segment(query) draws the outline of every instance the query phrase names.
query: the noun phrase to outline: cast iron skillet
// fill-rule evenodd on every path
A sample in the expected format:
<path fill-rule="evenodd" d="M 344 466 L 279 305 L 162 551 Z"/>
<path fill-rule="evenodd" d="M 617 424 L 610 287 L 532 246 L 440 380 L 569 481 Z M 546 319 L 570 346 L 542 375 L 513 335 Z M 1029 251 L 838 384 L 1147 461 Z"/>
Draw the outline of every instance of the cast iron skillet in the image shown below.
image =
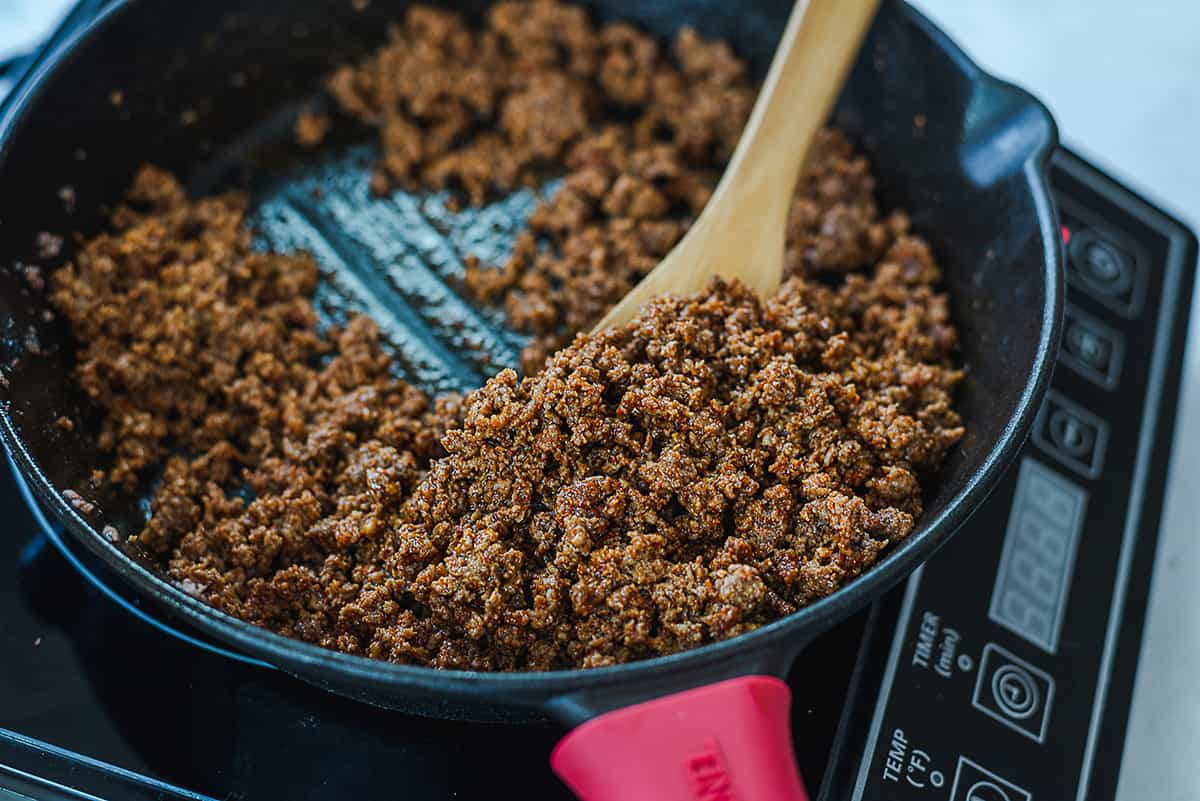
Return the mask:
<path fill-rule="evenodd" d="M 1063 292 L 1059 241 L 1044 168 L 1056 141 L 1053 120 L 1033 97 L 982 72 L 927 20 L 901 2 L 885 2 L 834 116 L 872 156 L 886 205 L 906 208 L 944 266 L 969 375 L 960 402 L 970 433 L 952 455 L 913 534 L 866 574 L 822 601 L 752 633 L 680 654 L 610 668 L 518 674 L 443 671 L 378 662 L 293 641 L 221 614 L 162 579 L 136 553 L 127 553 L 101 536 L 104 525 L 136 531 L 143 512 L 127 499 L 91 493 L 97 511 L 82 515 L 62 492 L 82 488 L 99 457 L 94 444 L 95 416 L 71 381 L 72 342 L 23 264 L 52 269 L 72 255 L 70 236 L 56 257 L 39 232 L 101 231 L 105 205 L 118 200 L 138 165 L 150 161 L 178 172 L 196 193 L 240 183 L 254 189 L 264 243 L 310 247 L 331 275 L 324 298 L 334 317 L 349 304 L 367 307 L 385 330 L 413 343 L 448 339 L 437 317 L 460 315 L 490 349 L 490 367 L 452 358 L 449 366 L 401 352 L 400 371 L 431 390 L 470 384 L 512 357 L 521 342 L 492 318 L 455 304 L 426 314 L 422 306 L 457 268 L 457 248 L 500 248 L 524 215 L 533 197 L 519 196 L 435 225 L 411 195 L 373 201 L 363 189 L 369 153 L 335 140 L 322 155 L 292 153 L 287 136 L 290 121 L 330 66 L 359 56 L 382 40 L 384 24 L 401 16 L 405 3 L 378 0 L 357 11 L 348 0 L 210 0 L 204 3 L 123 0 L 35 66 L 0 117 L 0 321 L 0 437 L 39 499 L 67 530 L 161 609 L 222 642 L 329 690 L 378 705 L 432 717 L 518 721 L 549 715 L 577 728 L 555 751 L 554 766 L 577 792 L 589 798 L 721 797 L 722 786 L 745 798 L 800 798 L 803 792 L 791 760 L 783 676 L 808 642 L 895 584 L 946 541 L 990 492 L 1021 445 L 1048 381 L 1058 335 Z M 756 2 L 608 0 L 588 4 L 599 18 L 624 18 L 665 36 L 685 24 L 730 41 L 761 76 L 790 9 L 787 0 Z M 449 3 L 478 20 L 483 2 Z M 62 414 L 79 421 L 72 432 L 54 424 Z M 321 185 L 326 202 L 310 203 L 312 186 Z"/>

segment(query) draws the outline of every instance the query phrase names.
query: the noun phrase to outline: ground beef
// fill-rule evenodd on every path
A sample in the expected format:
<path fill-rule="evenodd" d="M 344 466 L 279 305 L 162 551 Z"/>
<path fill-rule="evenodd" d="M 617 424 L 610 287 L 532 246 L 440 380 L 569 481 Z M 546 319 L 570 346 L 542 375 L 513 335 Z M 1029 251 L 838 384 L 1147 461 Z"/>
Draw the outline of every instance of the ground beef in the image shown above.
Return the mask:
<path fill-rule="evenodd" d="M 297 142 L 305 147 L 316 147 L 324 141 L 332 122 L 329 115 L 318 113 L 310 109 L 305 109 L 300 112 L 296 118 L 294 125 L 294 135 Z"/>
<path fill-rule="evenodd" d="M 596 322 L 665 256 L 706 202 L 748 116 L 756 92 L 743 65 L 723 42 L 707 42 L 685 27 L 668 48 L 624 22 L 593 25 L 582 9 L 547 0 L 492 5 L 484 30 L 472 30 L 455 14 L 415 5 L 391 32 L 389 43 L 357 65 L 342 66 L 326 83 L 339 109 L 380 130 L 382 158 L 371 185 L 380 194 L 392 186 L 457 188 L 473 202 L 565 171 L 565 183 L 552 200 L 537 210 L 506 264 L 468 264 L 465 290 L 481 302 L 501 302 L 513 327 L 534 336 L 520 358 L 523 374 L 533 374 L 550 354 Z M 788 224 L 790 271 L 845 271 L 875 261 L 906 222 L 900 216 L 880 219 L 868 165 L 839 134 L 826 131 L 819 136 Z"/>
<path fill-rule="evenodd" d="M 660 297 L 627 326 L 595 336 L 580 335 L 675 243 L 706 200 L 754 97 L 742 65 L 725 46 L 684 31 L 668 49 L 624 24 L 594 25 L 575 7 L 539 0 L 496 4 L 481 32 L 442 12 L 414 6 L 381 51 L 328 81 L 341 108 L 380 128 L 382 161 L 371 184 L 455 188 L 475 202 L 546 174 L 567 174 L 560 190 L 538 209 L 505 265 L 472 265 L 466 286 L 480 302 L 502 304 L 512 325 L 536 335 L 523 360 L 525 379 L 505 370 L 474 394 L 433 399 L 392 376 L 372 321 L 354 316 L 344 328 L 320 332 L 311 299 L 320 273 L 309 255 L 254 252 L 238 193 L 191 201 L 173 177 L 152 167 L 141 170 L 109 233 L 92 238 L 52 279 L 53 299 L 78 340 L 77 380 L 104 416 L 99 442 L 109 461 L 94 479 L 134 494 L 154 481 L 148 522 L 131 540 L 156 556 L 179 587 L 236 616 L 310 643 L 404 663 L 488 670 L 549 669 L 610 664 L 685 649 L 745 632 L 825 595 L 871 565 L 883 548 L 908 535 L 921 511 L 921 487 L 963 431 L 954 410 L 956 336 L 929 249 L 900 214 L 880 215 L 867 162 L 836 131 L 821 134 L 800 182 L 788 224 L 788 283 L 765 302 L 733 283 L 687 298 Z M 307 119 L 297 129 L 306 138 L 326 126 Z"/>
<path fill-rule="evenodd" d="M 874 562 L 882 548 L 907 536 L 922 509 L 917 476 L 929 474 L 963 432 L 950 401 L 960 375 L 934 340 L 947 323 L 945 300 L 928 289 L 937 272 L 923 243 L 901 238 L 869 277 L 858 276 L 835 289 L 794 277 L 765 305 L 741 285 L 714 283 L 705 294 L 657 299 L 626 327 L 579 338 L 551 357 L 543 372 L 522 381 L 505 370 L 467 400 L 463 423 L 443 438 L 448 456 L 435 462 L 399 515 L 383 553 L 393 595 L 410 599 L 424 617 L 377 629 L 368 651 L 374 655 L 473 669 L 591 667 L 682 650 L 750 630 L 827 594 Z"/>

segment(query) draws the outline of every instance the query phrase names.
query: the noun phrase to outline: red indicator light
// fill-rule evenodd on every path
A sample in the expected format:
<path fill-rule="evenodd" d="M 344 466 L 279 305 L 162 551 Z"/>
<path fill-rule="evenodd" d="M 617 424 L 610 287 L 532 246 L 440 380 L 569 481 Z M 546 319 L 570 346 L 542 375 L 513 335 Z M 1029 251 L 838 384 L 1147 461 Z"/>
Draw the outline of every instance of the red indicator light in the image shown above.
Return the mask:
<path fill-rule="evenodd" d="M 1061 234 L 1064 245 L 1065 244 L 1069 243 L 1071 236 L 1071 232 L 1064 224 L 1061 228 Z"/>

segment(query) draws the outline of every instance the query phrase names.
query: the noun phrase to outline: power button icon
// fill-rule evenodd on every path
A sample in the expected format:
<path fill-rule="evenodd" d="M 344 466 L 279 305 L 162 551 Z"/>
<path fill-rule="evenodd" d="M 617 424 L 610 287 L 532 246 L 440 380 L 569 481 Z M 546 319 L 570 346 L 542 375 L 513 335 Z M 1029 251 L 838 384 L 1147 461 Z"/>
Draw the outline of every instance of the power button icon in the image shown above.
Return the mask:
<path fill-rule="evenodd" d="M 1004 725 L 1039 743 L 1044 741 L 1055 689 L 1054 680 L 1049 674 L 994 643 L 987 643 L 981 656 L 972 703 L 975 707 Z"/>
<path fill-rule="evenodd" d="M 1005 665 L 994 671 L 991 685 L 992 693 L 997 703 L 1008 716 L 1017 719 L 1024 719 L 1029 717 L 1039 708 L 1041 701 L 1037 683 L 1027 670 L 1017 665 Z"/>
<path fill-rule="evenodd" d="M 1034 425 L 1033 440 L 1038 447 L 1064 465 L 1088 478 L 1095 479 L 1101 474 L 1109 436 L 1109 427 L 1106 421 L 1052 389 L 1047 394 Z"/>

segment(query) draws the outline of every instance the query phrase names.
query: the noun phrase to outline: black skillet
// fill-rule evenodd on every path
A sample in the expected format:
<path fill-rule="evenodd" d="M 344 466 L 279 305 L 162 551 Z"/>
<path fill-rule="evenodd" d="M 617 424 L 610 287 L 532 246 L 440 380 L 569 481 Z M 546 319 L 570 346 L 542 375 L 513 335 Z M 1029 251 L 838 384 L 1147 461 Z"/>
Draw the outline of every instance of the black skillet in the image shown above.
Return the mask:
<path fill-rule="evenodd" d="M 401 666 L 329 651 L 267 632 L 217 612 L 159 577 L 147 562 L 105 540 L 103 526 L 136 531 L 142 511 L 128 500 L 95 494 L 96 512 L 81 515 L 63 491 L 83 487 L 95 463 L 94 417 L 71 382 L 72 342 L 24 264 L 51 269 L 71 257 L 70 236 L 58 255 L 43 232 L 98 231 L 104 227 L 103 207 L 119 198 L 137 166 L 150 160 L 184 175 L 195 193 L 241 183 L 256 190 L 264 241 L 275 246 L 310 246 L 332 275 L 325 299 L 335 316 L 348 299 L 384 317 L 384 329 L 436 340 L 450 335 L 418 307 L 422 284 L 457 270 L 454 247 L 504 247 L 504 221 L 516 226 L 532 199 L 520 196 L 433 228 L 408 196 L 372 201 L 363 190 L 366 155 L 333 141 L 326 152 L 299 162 L 287 143 L 290 119 L 331 66 L 359 56 L 382 41 L 385 22 L 399 18 L 406 3 L 377 0 L 358 10 L 347 0 L 209 0 L 203 3 L 123 0 L 33 67 L 0 119 L 0 437 L 40 500 L 68 531 L 162 610 L 230 646 L 322 687 L 369 703 L 432 717 L 518 721 L 550 716 L 577 728 L 555 752 L 554 767 L 586 798 L 803 798 L 787 730 L 787 688 L 779 680 L 808 642 L 901 580 L 952 535 L 993 488 L 1026 435 L 1050 375 L 1064 294 L 1059 241 L 1044 168 L 1055 143 L 1055 124 L 1031 96 L 982 72 L 926 19 L 900 1 L 885 2 L 835 113 L 835 121 L 867 149 L 881 181 L 884 204 L 910 209 L 915 229 L 930 239 L 945 271 L 969 375 L 960 402 L 970 431 L 931 490 L 916 531 L 869 572 L 829 597 L 754 633 L 683 653 L 610 668 L 525 674 L 487 674 Z M 601 19 L 624 18 L 664 36 L 689 23 L 708 36 L 728 39 L 761 76 L 791 7 L 787 0 L 752 2 L 610 0 L 588 4 Z M 401 357 L 402 371 L 431 390 L 480 381 L 486 369 L 460 359 L 449 367 Z M 509 360 L 520 343 L 490 318 L 458 309 L 492 350 L 491 366 Z M 302 201 L 314 184 L 342 203 L 340 217 Z M 405 254 L 385 250 L 413 224 L 423 237 Z M 392 284 L 376 271 L 379 260 L 395 259 Z M 483 2 L 449 3 L 478 20 Z M 69 432 L 54 423 L 62 414 L 82 422 Z"/>

